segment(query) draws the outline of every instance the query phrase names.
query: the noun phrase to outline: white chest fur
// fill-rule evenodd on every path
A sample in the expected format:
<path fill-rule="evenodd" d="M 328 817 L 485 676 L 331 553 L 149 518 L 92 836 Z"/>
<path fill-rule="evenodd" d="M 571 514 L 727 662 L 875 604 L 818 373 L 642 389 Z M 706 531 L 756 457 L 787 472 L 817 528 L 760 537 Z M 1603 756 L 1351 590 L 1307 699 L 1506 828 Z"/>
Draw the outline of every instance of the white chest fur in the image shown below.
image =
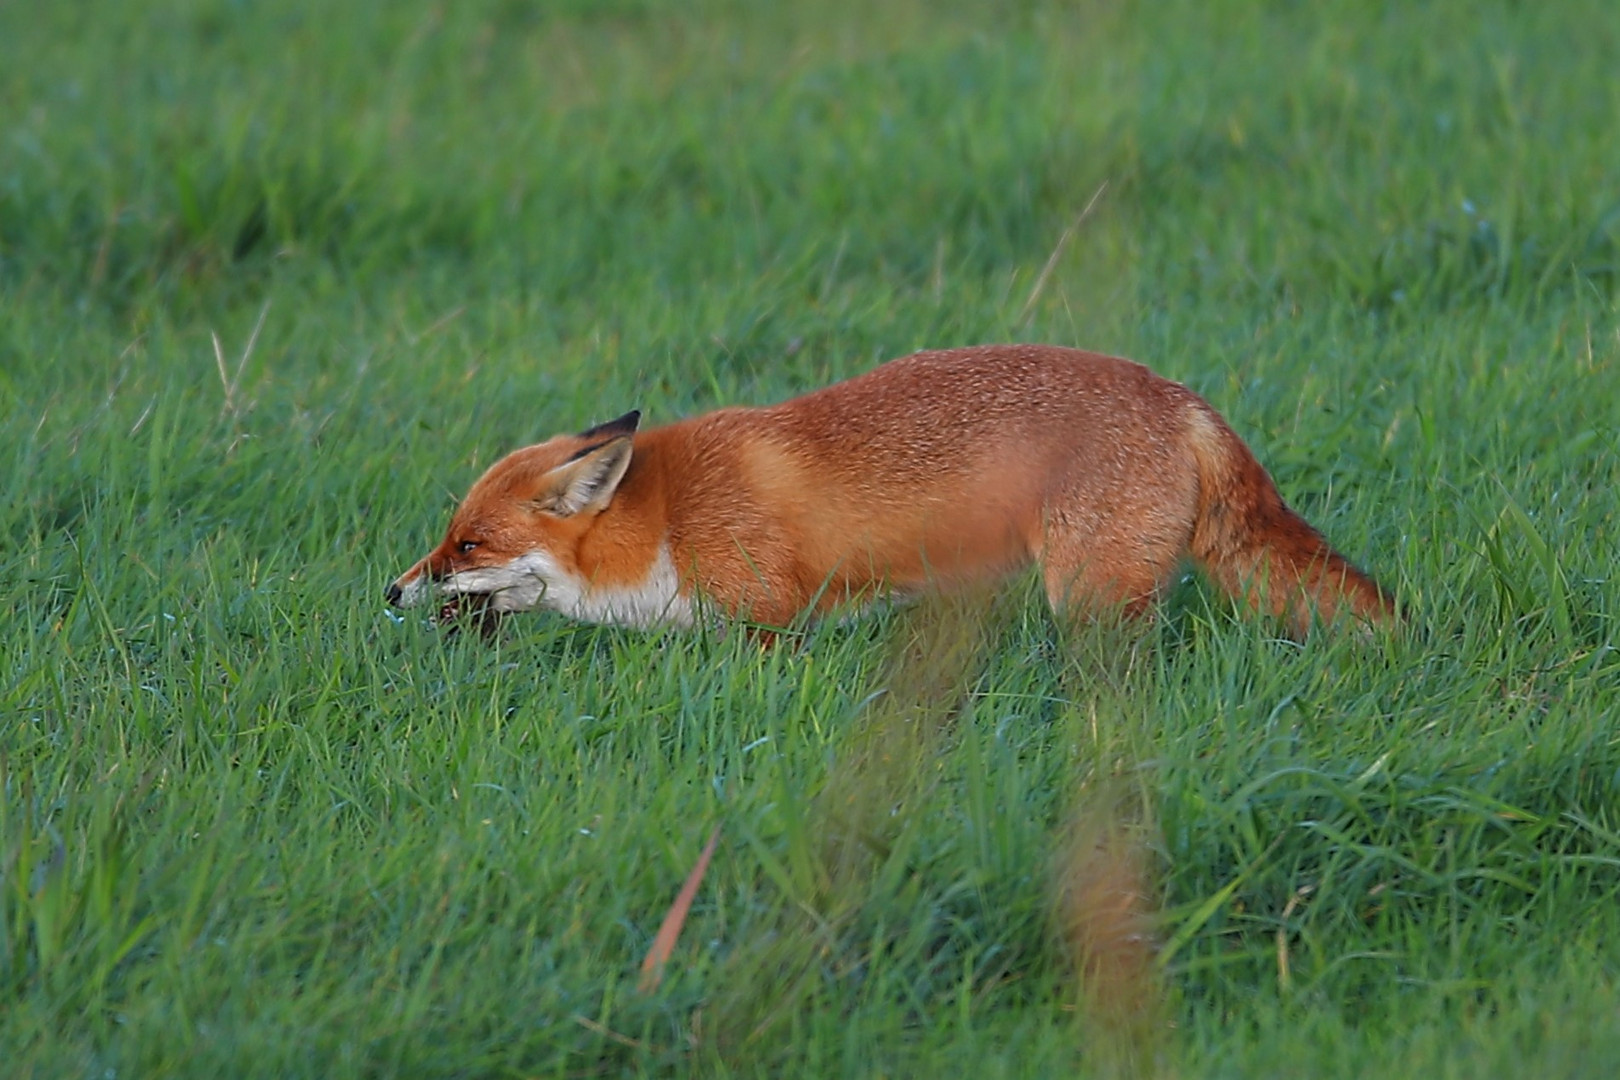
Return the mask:
<path fill-rule="evenodd" d="M 446 594 L 488 593 L 493 611 L 516 612 L 542 608 L 588 622 L 646 628 L 664 625 L 691 627 L 697 619 L 692 598 L 681 595 L 679 577 L 666 544 L 662 546 L 641 581 L 601 587 L 562 567 L 551 554 L 543 550 L 532 551 L 502 566 L 481 568 L 451 575 L 441 586 Z"/>

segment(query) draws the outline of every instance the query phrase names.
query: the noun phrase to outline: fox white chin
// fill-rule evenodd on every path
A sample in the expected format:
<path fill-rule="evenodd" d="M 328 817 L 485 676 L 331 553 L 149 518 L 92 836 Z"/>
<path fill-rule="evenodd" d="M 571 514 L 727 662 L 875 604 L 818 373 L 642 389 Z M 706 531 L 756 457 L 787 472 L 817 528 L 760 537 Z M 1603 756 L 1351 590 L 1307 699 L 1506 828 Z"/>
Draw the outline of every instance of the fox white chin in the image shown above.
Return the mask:
<path fill-rule="evenodd" d="M 396 603 L 403 608 L 437 599 L 443 602 L 439 621 L 444 621 L 443 612 L 450 608 L 452 619 L 463 610 L 476 606 L 481 613 L 496 616 L 540 610 L 554 612 L 581 621 L 646 629 L 664 626 L 690 627 L 696 624 L 695 605 L 680 592 L 680 581 L 667 546 L 663 545 L 641 581 L 610 587 L 595 587 L 575 573 L 570 573 L 544 549 L 535 549 L 506 564 L 455 572 L 436 582 L 420 576 L 403 587 Z"/>

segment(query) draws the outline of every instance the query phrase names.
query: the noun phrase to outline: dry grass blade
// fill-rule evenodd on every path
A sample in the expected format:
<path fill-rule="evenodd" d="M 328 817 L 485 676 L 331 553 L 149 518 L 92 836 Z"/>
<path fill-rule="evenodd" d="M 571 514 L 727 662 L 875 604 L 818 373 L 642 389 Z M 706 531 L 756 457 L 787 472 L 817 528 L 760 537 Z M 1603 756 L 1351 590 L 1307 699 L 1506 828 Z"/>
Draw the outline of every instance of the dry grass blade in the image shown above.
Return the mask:
<path fill-rule="evenodd" d="M 216 364 L 224 396 L 222 411 L 234 417 L 241 411 L 237 398 L 244 369 L 253 352 L 265 322 L 271 302 L 266 300 L 261 309 L 247 343 L 236 365 L 234 373 L 228 374 L 222 346 L 217 332 L 210 331 Z"/>
<path fill-rule="evenodd" d="M 574 1014 L 573 1020 L 581 1026 L 618 1044 L 639 1051 L 656 1051 L 658 1048 L 615 1031 L 599 1022 L 580 1014 Z"/>
<path fill-rule="evenodd" d="M 1086 219 L 1108 186 L 1105 180 L 1093 194 L 1075 220 L 1060 237 L 1038 276 L 1036 281 L 1019 315 L 1018 322 L 1024 322 L 1044 291 L 1051 274 L 1072 236 Z"/>
<path fill-rule="evenodd" d="M 692 903 L 704 877 L 720 836 L 721 828 L 717 825 L 711 833 L 709 840 L 666 915 L 642 964 L 638 987 L 644 993 L 652 993 L 660 984 L 664 967 L 673 950 L 689 912 Z"/>

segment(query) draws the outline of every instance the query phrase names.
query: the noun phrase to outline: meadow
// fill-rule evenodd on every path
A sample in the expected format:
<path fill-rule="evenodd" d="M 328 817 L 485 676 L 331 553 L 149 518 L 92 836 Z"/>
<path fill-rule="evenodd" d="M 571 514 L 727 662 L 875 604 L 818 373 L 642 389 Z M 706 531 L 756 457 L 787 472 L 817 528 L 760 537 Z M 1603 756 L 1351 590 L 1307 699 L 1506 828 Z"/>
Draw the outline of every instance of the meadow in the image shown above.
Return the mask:
<path fill-rule="evenodd" d="M 1235 0 L 814 3 L 463 0 L 457 3 L 84 2 L 0 5 L 0 824 L 0 1071 L 12 1077 L 1135 1076 L 1607 1076 L 1620 1058 L 1620 240 L 1620 26 L 1606 1 L 1311 5 Z M 457 495 L 506 449 L 640 408 L 649 425 L 720 404 L 772 402 L 919 348 L 988 341 L 1049 341 L 1130 355 L 1203 393 L 1254 446 L 1290 502 L 1395 592 L 1411 617 L 1403 632 L 1287 640 L 1189 577 L 1143 633 L 1057 626 L 1028 581 L 982 605 L 942 603 L 814 626 L 775 649 L 730 632 L 640 633 L 524 616 L 487 642 L 387 610 L 383 586 L 436 541 Z M 659 987 L 640 990 L 637 967 L 714 828 L 721 839 Z"/>

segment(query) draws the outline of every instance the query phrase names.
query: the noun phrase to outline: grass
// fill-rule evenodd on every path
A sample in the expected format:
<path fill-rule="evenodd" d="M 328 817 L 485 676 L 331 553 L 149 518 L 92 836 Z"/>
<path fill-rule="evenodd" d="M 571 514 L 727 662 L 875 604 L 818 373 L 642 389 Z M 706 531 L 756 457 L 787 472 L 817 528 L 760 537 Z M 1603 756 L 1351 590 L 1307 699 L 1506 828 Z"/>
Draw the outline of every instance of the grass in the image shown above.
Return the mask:
<path fill-rule="evenodd" d="M 0 565 L 0 1055 L 16 1076 L 1081 1075 L 1604 1076 L 1620 1052 L 1620 592 L 1612 572 L 1620 542 L 1620 175 L 1613 152 L 1617 29 L 1604 4 L 1267 5 L 1238 3 L 763 5 L 658 2 L 267 5 L 179 1 L 0 7 Z M 652 422 L 723 403 L 772 401 L 918 347 L 993 340 L 1063 341 L 1133 355 L 1206 394 L 1254 444 L 1289 498 L 1414 612 L 1409 635 L 1286 644 L 1188 582 L 1143 641 L 1059 631 L 1023 585 L 982 624 L 941 605 L 813 629 L 800 647 L 761 651 L 740 635 L 631 633 L 524 618 L 489 645 L 389 617 L 381 586 L 424 549 L 477 469 L 514 445 L 641 407 Z M 1083 908 L 1100 879 L 1138 887 L 1156 953 L 1111 967 Z M 637 965 L 714 825 L 723 839 L 658 992 L 636 991 Z"/>

